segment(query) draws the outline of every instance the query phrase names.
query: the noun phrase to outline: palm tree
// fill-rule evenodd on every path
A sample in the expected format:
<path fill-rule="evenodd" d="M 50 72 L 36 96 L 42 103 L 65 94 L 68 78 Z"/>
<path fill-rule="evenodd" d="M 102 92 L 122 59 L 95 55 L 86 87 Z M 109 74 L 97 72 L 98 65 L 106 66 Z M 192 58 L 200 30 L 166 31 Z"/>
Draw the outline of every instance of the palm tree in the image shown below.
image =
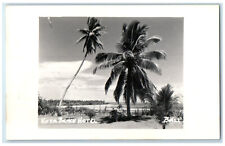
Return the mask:
<path fill-rule="evenodd" d="M 78 38 L 77 43 L 79 43 L 83 41 L 85 41 L 83 47 L 83 52 L 85 52 L 84 58 L 83 59 L 77 71 L 72 78 L 72 79 L 66 88 L 60 101 L 59 106 L 60 107 L 61 107 L 63 99 L 64 99 L 67 92 L 73 81 L 76 77 L 80 70 L 88 54 L 96 53 L 96 49 L 99 48 L 99 49 L 103 49 L 103 45 L 99 39 L 100 35 L 101 37 L 101 32 L 104 28 L 105 27 L 101 25 L 99 20 L 93 17 L 89 18 L 88 18 L 87 22 L 88 28 L 80 29 L 79 30 L 80 33 L 84 35 L 79 39 Z"/>
<path fill-rule="evenodd" d="M 169 117 L 172 116 L 173 112 L 173 107 L 174 103 L 176 103 L 177 98 L 172 96 L 174 92 L 172 89 L 172 86 L 169 84 L 168 84 L 160 90 L 156 96 L 156 103 L 155 108 L 157 119 L 158 119 L 160 124 L 162 124 L 162 128 L 164 129 L 166 128 L 166 124 L 168 123 L 165 118 L 165 117 Z"/>
<path fill-rule="evenodd" d="M 166 55 L 165 51 L 155 51 L 145 52 L 145 48 L 147 48 L 149 44 L 158 43 L 160 40 L 160 38 L 154 36 L 147 39 L 147 32 L 148 28 L 147 25 L 140 25 L 140 22 L 136 21 L 132 21 L 128 26 L 125 23 L 122 28 L 122 37 L 121 41 L 117 45 L 118 53 L 101 53 L 97 54 L 95 60 L 98 65 L 93 71 L 94 74 L 98 69 L 102 69 L 110 67 L 113 67 L 110 76 L 105 85 L 105 91 L 106 95 L 110 86 L 115 79 L 119 76 L 116 87 L 114 91 L 114 96 L 115 100 L 119 103 L 119 99 L 123 91 L 123 96 L 127 106 L 127 116 L 131 118 L 130 107 L 130 100 L 135 104 L 137 100 L 137 95 L 143 102 L 146 97 L 152 97 L 154 88 L 156 89 L 153 83 L 149 80 L 145 70 L 150 70 L 158 74 L 161 74 L 161 71 L 156 63 L 153 62 L 153 59 L 165 59 Z"/>

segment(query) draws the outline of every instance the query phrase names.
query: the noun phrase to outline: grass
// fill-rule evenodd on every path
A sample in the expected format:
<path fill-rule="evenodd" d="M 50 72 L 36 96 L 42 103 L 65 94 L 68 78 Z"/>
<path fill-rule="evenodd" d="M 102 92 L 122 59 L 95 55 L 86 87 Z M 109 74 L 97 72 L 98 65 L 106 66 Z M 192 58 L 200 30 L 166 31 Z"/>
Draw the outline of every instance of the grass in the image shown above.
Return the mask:
<path fill-rule="evenodd" d="M 90 128 L 99 128 L 128 129 L 139 128 L 158 129 L 162 129 L 162 126 L 158 122 L 154 116 L 146 115 L 141 115 L 141 113 L 139 113 L 139 115 L 132 114 L 134 115 L 130 118 L 126 117 L 126 115 L 120 115 L 116 118 L 108 111 L 104 112 L 104 111 L 100 112 L 96 112 L 96 114 L 94 117 L 90 118 L 93 119 L 97 122 L 95 123 L 86 122 L 76 123 L 46 123 L 42 123 L 41 120 L 60 120 L 58 121 L 65 120 L 75 120 L 77 121 L 82 119 L 85 120 L 90 119 L 88 115 L 88 114 L 83 111 L 81 112 L 76 112 L 72 114 L 65 114 L 62 116 L 53 115 L 55 116 L 50 115 L 52 114 L 44 115 L 40 115 L 38 119 L 39 119 L 39 128 Z M 179 122 L 181 123 L 170 123 L 165 127 L 168 129 L 178 129 L 183 127 L 183 122 Z"/>

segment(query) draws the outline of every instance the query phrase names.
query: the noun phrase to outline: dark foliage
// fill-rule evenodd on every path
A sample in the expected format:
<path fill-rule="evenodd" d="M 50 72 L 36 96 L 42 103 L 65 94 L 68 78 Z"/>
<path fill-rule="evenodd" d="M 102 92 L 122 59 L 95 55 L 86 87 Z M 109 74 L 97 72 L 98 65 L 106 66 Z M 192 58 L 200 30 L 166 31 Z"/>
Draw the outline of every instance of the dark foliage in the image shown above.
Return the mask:
<path fill-rule="evenodd" d="M 59 116 L 61 115 L 57 107 L 53 105 L 50 106 L 47 100 L 45 100 L 40 97 L 38 97 L 38 115 L 47 115 L 49 114 L 53 116 L 54 115 Z M 50 100 L 50 105 L 52 102 L 52 100 Z"/>
<path fill-rule="evenodd" d="M 162 123 L 163 128 L 165 129 L 167 122 L 165 122 L 165 117 L 171 118 L 169 117 L 175 116 L 177 118 L 182 118 L 183 120 L 183 110 L 182 112 L 183 106 L 177 101 L 178 97 L 173 96 L 174 91 L 172 90 L 172 86 L 168 84 L 166 86 L 161 89 L 158 93 L 156 97 L 156 101 L 153 106 L 154 107 L 153 111 L 154 110 L 156 117 L 158 120 L 161 125 Z"/>
<path fill-rule="evenodd" d="M 96 117 L 96 112 L 93 110 L 89 109 L 85 111 L 84 114 L 87 115 L 91 120 L 95 115 Z"/>
<path fill-rule="evenodd" d="M 138 115 L 127 117 L 124 113 L 120 112 L 116 111 L 118 110 L 112 109 L 114 110 L 110 111 L 110 115 L 105 117 L 101 118 L 100 123 L 106 123 L 110 124 L 108 123 L 119 122 L 128 121 L 132 120 L 133 121 L 138 122 L 151 119 L 151 117 L 146 117 L 142 115 Z"/>

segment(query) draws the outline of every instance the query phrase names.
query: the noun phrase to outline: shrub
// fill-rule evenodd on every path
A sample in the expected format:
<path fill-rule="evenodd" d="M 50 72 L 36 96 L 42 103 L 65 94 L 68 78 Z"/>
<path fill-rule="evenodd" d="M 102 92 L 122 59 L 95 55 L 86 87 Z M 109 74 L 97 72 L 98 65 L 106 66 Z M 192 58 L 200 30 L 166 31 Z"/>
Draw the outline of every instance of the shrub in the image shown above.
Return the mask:
<path fill-rule="evenodd" d="M 88 109 L 90 110 L 87 110 L 83 113 L 86 115 L 90 118 L 91 121 L 92 117 L 96 116 L 96 112 L 94 110 Z"/>
<path fill-rule="evenodd" d="M 172 96 L 174 92 L 172 89 L 172 88 L 169 84 L 164 87 L 158 92 L 156 97 L 156 101 L 153 107 L 154 107 L 153 110 L 155 113 L 156 117 L 158 120 L 160 124 L 162 124 L 163 129 L 167 128 L 166 127 L 166 124 L 168 124 L 165 119 L 174 116 L 182 116 L 183 118 L 183 111 L 181 115 L 179 114 L 181 113 L 175 113 L 181 109 L 183 109 L 183 105 L 178 103 L 178 97 L 176 97 Z"/>
<path fill-rule="evenodd" d="M 74 114 L 75 112 L 75 108 L 71 107 L 72 106 L 68 106 L 63 110 L 69 114 Z"/>

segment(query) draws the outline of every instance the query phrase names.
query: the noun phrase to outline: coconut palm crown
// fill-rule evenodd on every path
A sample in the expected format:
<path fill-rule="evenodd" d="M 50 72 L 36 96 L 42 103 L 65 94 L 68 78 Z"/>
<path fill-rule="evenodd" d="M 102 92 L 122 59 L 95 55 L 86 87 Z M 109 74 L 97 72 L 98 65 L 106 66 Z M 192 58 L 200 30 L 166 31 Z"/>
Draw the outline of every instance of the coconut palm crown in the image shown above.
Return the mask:
<path fill-rule="evenodd" d="M 140 21 L 133 21 L 128 25 L 124 24 L 122 28 L 122 37 L 121 41 L 117 45 L 118 53 L 101 53 L 97 54 L 95 60 L 98 65 L 93 71 L 94 74 L 99 69 L 103 69 L 107 68 L 112 67 L 111 73 L 105 85 L 105 91 L 106 95 L 110 86 L 114 80 L 118 79 L 116 87 L 114 91 L 114 98 L 119 104 L 119 100 L 122 93 L 127 106 L 127 116 L 130 116 L 130 100 L 135 104 L 138 96 L 143 102 L 146 97 L 153 97 L 153 90 L 156 89 L 154 85 L 148 78 L 147 74 L 145 70 L 149 70 L 154 72 L 160 75 L 161 71 L 157 64 L 152 59 L 165 59 L 166 55 L 165 51 L 154 51 L 146 52 L 145 49 L 151 44 L 158 43 L 160 40 L 160 38 L 154 36 L 147 39 L 147 32 L 148 28 L 147 25 L 140 25 Z"/>
<path fill-rule="evenodd" d="M 93 52 L 95 53 L 97 48 L 102 49 L 103 49 L 103 45 L 99 39 L 100 35 L 101 37 L 101 32 L 105 27 L 101 25 L 99 20 L 97 18 L 94 17 L 88 18 L 87 22 L 88 28 L 80 29 L 77 30 L 83 35 L 79 40 L 78 38 L 77 43 L 79 43 L 83 41 L 85 41 L 83 47 L 83 52 L 85 52 L 88 54 L 92 54 Z M 85 50 L 86 48 L 86 51 Z"/>

